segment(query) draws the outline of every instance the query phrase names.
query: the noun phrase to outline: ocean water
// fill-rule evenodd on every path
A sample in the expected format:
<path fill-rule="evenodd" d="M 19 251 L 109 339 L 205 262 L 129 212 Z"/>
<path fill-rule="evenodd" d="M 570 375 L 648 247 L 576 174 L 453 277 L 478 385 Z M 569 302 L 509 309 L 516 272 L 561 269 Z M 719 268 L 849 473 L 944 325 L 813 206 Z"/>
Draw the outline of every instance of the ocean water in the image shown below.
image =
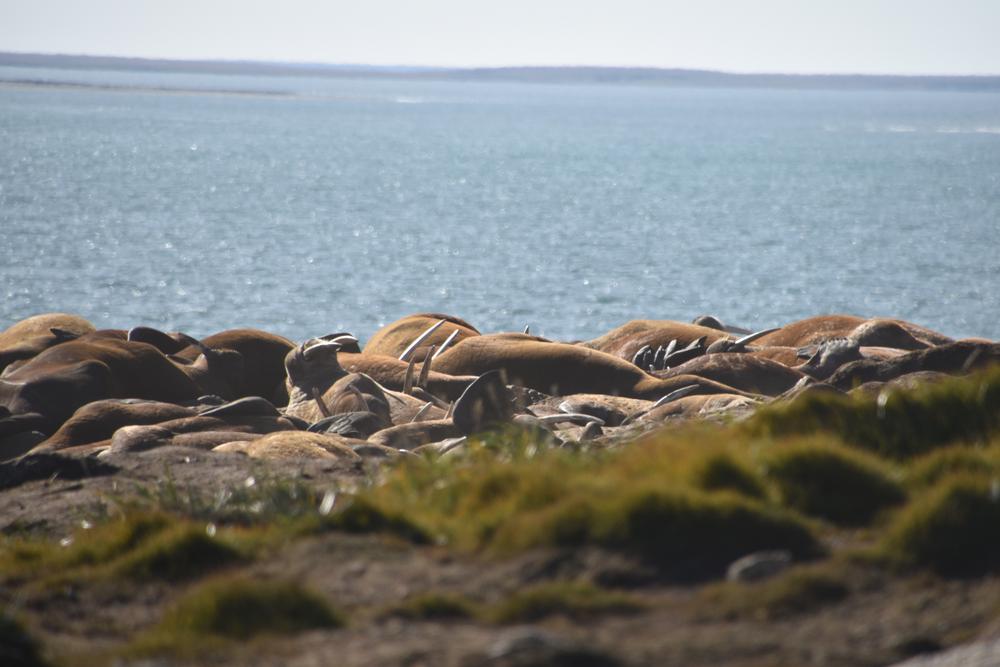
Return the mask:
<path fill-rule="evenodd" d="M 441 311 L 462 316 L 484 331 L 522 330 L 562 339 L 588 339 L 633 318 L 689 319 L 705 313 L 751 329 L 774 326 L 814 314 L 838 312 L 903 318 L 954 335 L 1000 338 L 1000 95 L 992 93 L 749 90 L 226 76 L 0 68 L 0 80 L 76 81 L 96 88 L 0 84 L 0 329 L 31 314 L 53 311 L 79 312 L 101 327 L 155 326 L 201 336 L 237 326 L 256 326 L 295 339 L 347 330 L 364 339 L 380 326 L 412 312 Z"/>

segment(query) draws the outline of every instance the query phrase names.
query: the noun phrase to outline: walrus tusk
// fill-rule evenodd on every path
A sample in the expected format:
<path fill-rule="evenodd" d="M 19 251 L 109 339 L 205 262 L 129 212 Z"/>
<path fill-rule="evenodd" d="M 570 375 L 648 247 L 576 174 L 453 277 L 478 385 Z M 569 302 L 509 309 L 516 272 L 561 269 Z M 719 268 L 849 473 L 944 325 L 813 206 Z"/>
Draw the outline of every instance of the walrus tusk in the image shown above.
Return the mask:
<path fill-rule="evenodd" d="M 643 355 L 646 351 L 650 349 L 650 345 L 646 344 L 639 349 L 633 356 L 632 361 L 633 365 L 640 365 L 641 360 Z"/>
<path fill-rule="evenodd" d="M 428 402 L 418 410 L 411 419 L 410 423 L 416 422 L 418 419 L 420 417 L 432 407 L 432 402 Z"/>
<path fill-rule="evenodd" d="M 336 344 L 342 347 L 345 345 L 354 344 L 358 344 L 359 340 L 351 334 L 347 333 L 338 334 L 325 336 L 319 339 L 328 344 Z"/>
<path fill-rule="evenodd" d="M 544 424 L 557 424 L 563 422 L 569 422 L 575 424 L 584 424 L 595 423 L 602 426 L 605 425 L 604 420 L 592 415 L 581 413 L 558 413 L 540 417 L 536 417 L 538 421 Z"/>
<path fill-rule="evenodd" d="M 677 338 L 673 338 L 668 344 L 666 348 L 665 356 L 669 356 L 676 349 L 678 342 Z"/>
<path fill-rule="evenodd" d="M 460 331 L 457 329 L 450 334 L 442 344 L 440 348 L 436 351 L 432 357 L 432 360 L 435 359 L 445 351 L 448 346 L 452 343 Z"/>
<path fill-rule="evenodd" d="M 697 349 L 703 347 L 706 340 L 707 340 L 707 336 L 702 336 L 697 339 L 693 341 L 687 346 L 682 350 L 688 350 Z"/>
<path fill-rule="evenodd" d="M 413 386 L 413 379 L 415 364 L 415 359 L 411 358 L 409 361 L 404 380 L 402 391 L 405 394 L 410 394 Z"/>
<path fill-rule="evenodd" d="M 690 394 L 699 388 L 699 386 L 695 384 L 682 387 L 667 394 L 656 401 L 647 411 L 648 412 L 659 407 L 679 399 Z"/>
<path fill-rule="evenodd" d="M 442 325 L 447 321 L 445 319 L 441 319 L 425 331 L 410 343 L 410 344 L 402 353 L 398 359 L 402 361 L 406 361 L 411 353 L 417 347 Z"/>
<path fill-rule="evenodd" d="M 527 325 L 524 327 L 523 334 L 527 335 L 530 334 L 530 325 Z"/>
<path fill-rule="evenodd" d="M 654 370 L 658 370 L 662 368 L 663 363 L 666 357 L 666 351 L 663 346 L 659 346 L 657 349 L 652 362 L 652 366 Z"/>
<path fill-rule="evenodd" d="M 427 379 L 432 364 L 433 356 L 437 346 L 432 346 L 427 350 L 417 382 L 417 386 L 421 388 L 426 388 Z"/>
<path fill-rule="evenodd" d="M 322 397 L 321 393 L 317 387 L 312 387 L 312 396 L 318 407 L 323 417 L 326 418 L 333 416 Z"/>
<path fill-rule="evenodd" d="M 749 334 L 738 339 L 733 344 L 732 349 L 741 349 L 752 342 L 768 334 L 779 330 L 781 328 L 770 328 Z"/>

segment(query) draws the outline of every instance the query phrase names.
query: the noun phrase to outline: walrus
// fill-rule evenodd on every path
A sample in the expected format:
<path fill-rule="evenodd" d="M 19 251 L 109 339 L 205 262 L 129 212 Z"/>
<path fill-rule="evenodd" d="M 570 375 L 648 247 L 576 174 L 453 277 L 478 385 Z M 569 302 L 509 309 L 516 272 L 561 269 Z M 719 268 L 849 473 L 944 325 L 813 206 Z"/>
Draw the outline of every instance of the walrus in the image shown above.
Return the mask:
<path fill-rule="evenodd" d="M 881 318 L 865 318 L 848 315 L 821 315 L 807 318 L 788 324 L 758 340 L 759 346 L 782 346 L 798 348 L 821 343 L 834 339 L 849 339 L 863 346 L 896 348 L 906 350 L 914 350 L 954 342 L 951 338 L 921 326 L 900 320 Z"/>
<path fill-rule="evenodd" d="M 62 313 L 50 313 L 30 317 L 15 323 L 0 333 L 0 374 L 12 363 L 30 359 L 45 350 L 60 343 L 75 339 L 85 334 L 95 331 L 95 327 L 87 320 L 79 316 Z"/>
<path fill-rule="evenodd" d="M 446 341 L 458 342 L 468 337 L 480 335 L 479 331 L 466 321 L 453 316 L 435 313 L 420 313 L 407 316 L 385 326 L 376 331 L 363 348 L 363 353 L 388 356 L 407 361 L 411 357 L 423 359 L 429 347 L 434 346 L 440 349 Z"/>
<path fill-rule="evenodd" d="M 455 345 L 434 362 L 435 369 L 454 375 L 478 375 L 497 369 L 506 375 L 505 383 L 525 387 L 553 395 L 592 393 L 656 400 L 682 387 L 696 384 L 698 393 L 744 393 L 723 384 L 695 376 L 679 375 L 663 379 L 654 377 L 622 358 L 580 345 L 533 340 L 523 335 L 504 334 L 470 337 Z"/>

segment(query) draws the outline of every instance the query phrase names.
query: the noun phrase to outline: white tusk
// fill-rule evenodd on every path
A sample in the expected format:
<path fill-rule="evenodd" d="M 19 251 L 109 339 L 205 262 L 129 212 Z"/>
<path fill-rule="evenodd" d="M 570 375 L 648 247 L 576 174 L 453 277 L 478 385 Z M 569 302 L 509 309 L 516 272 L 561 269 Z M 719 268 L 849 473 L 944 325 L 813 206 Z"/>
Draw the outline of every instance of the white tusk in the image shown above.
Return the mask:
<path fill-rule="evenodd" d="M 734 347 L 743 347 L 756 340 L 768 334 L 779 330 L 780 328 L 772 328 L 763 330 L 749 334 L 740 338 L 734 342 Z"/>
<path fill-rule="evenodd" d="M 403 352 L 398 359 L 405 362 L 414 349 L 415 349 L 435 331 L 447 321 L 443 319 L 437 322 L 412 341 L 408 347 Z"/>
<path fill-rule="evenodd" d="M 547 424 L 557 424 L 563 422 L 569 422 L 575 424 L 582 424 L 596 423 L 602 426 L 605 425 L 604 420 L 592 415 L 581 413 L 559 413 L 543 416 L 537 418 L 540 423 Z"/>
<path fill-rule="evenodd" d="M 687 385 L 671 392 L 657 400 L 649 409 L 647 412 L 681 398 L 690 394 L 700 387 L 697 385 Z"/>
<path fill-rule="evenodd" d="M 415 363 L 415 359 L 411 358 L 409 361 L 404 380 L 402 392 L 405 394 L 411 393 L 413 384 L 413 379 Z"/>
<path fill-rule="evenodd" d="M 410 421 L 411 423 L 415 422 L 426 412 L 434 405 L 430 402 L 428 402 L 418 410 Z"/>
<path fill-rule="evenodd" d="M 417 386 L 421 388 L 426 388 L 427 379 L 432 363 L 433 355 L 437 347 L 432 345 L 427 351 L 423 363 L 417 382 Z"/>
<path fill-rule="evenodd" d="M 442 344 L 440 348 L 435 352 L 431 359 L 435 359 L 445 351 L 448 346 L 452 343 L 460 331 L 457 329 L 450 334 Z"/>

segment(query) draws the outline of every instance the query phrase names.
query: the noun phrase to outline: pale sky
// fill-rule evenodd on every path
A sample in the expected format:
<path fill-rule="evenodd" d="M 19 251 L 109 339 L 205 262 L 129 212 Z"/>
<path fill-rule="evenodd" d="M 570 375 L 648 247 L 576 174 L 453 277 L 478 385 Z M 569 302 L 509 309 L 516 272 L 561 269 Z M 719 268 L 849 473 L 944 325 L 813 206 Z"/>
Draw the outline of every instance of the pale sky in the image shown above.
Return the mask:
<path fill-rule="evenodd" d="M 0 0 L 0 51 L 108 55 L 185 59 L 231 59 L 334 63 L 467 66 L 538 65 L 598 65 L 694 68 L 744 72 L 939 74 L 1000 74 L 1000 0 L 494 0 L 487 2 L 469 0 Z"/>

